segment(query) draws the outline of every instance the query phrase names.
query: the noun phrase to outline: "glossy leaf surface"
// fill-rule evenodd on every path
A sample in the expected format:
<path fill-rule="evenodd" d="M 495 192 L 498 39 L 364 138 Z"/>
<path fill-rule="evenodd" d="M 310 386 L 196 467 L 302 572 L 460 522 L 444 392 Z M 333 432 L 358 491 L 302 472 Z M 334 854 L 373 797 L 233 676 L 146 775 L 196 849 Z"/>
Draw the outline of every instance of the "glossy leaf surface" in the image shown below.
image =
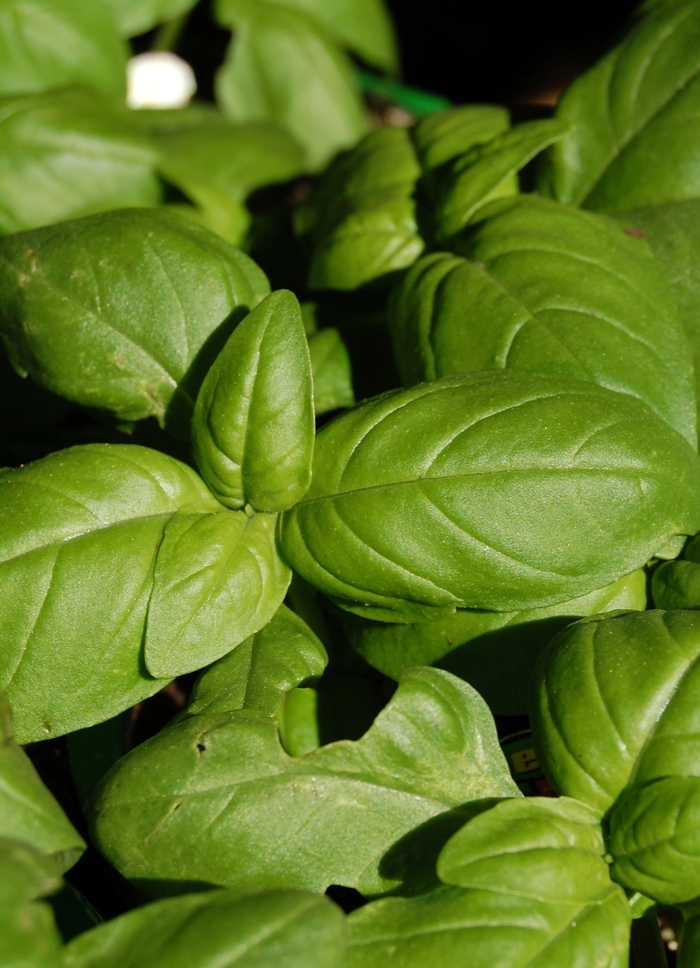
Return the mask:
<path fill-rule="evenodd" d="M 345 927 L 342 912 L 328 900 L 307 893 L 274 891 L 245 894 L 223 891 L 215 891 L 159 901 L 123 915 L 76 938 L 64 951 L 64 968 L 146 968 L 158 964 L 174 968 L 307 968 L 338 968 L 344 949 Z"/>
<path fill-rule="evenodd" d="M 222 625 L 235 625 L 236 600 L 228 599 L 217 613 L 214 604 L 232 568 L 222 551 L 235 515 L 223 510 L 193 470 L 166 455 L 140 447 L 125 445 L 89 445 L 58 452 L 27 467 L 4 473 L 0 482 L 0 516 L 3 538 L 0 578 L 3 649 L 0 683 L 12 703 L 18 741 L 26 742 L 54 736 L 103 721 L 159 690 L 165 683 L 150 676 L 144 664 L 144 641 L 158 641 L 158 620 L 177 626 L 191 619 L 191 626 L 214 611 L 210 629 L 221 637 L 203 639 L 189 657 L 190 669 L 202 667 L 217 647 L 220 655 L 236 644 Z M 210 542 L 192 559 L 186 539 L 182 544 L 183 559 L 178 560 L 171 536 L 178 526 L 191 525 L 195 516 Z M 183 584 L 178 598 L 171 597 L 172 614 L 162 615 L 168 578 L 176 570 Z M 202 557 L 209 557 L 206 570 L 198 572 Z M 249 622 L 246 612 L 238 621 Z"/>
<path fill-rule="evenodd" d="M 17 232 L 92 213 L 130 206 L 150 206 L 160 202 L 161 190 L 155 173 L 156 153 L 138 130 L 126 107 L 117 101 L 87 90 L 77 89 L 3 99 L 0 103 L 0 233 Z"/>
<path fill-rule="evenodd" d="M 333 42 L 323 27 L 309 16 L 281 5 L 250 0 L 228 0 L 219 8 L 222 21 L 237 31 L 216 81 L 216 95 L 223 112 L 234 121 L 273 120 L 286 127 L 306 150 L 309 163 L 313 170 L 321 169 L 335 152 L 354 143 L 367 130 L 362 104 L 349 59 Z"/>
<path fill-rule="evenodd" d="M 398 69 L 398 52 L 390 18 L 383 0 L 274 0 L 274 4 L 304 13 L 323 25 L 338 43 L 351 49 L 367 62 L 390 73 L 396 73 Z M 227 0 L 220 0 L 221 8 L 225 8 Z"/>
<path fill-rule="evenodd" d="M 295 760 L 282 751 L 274 719 L 252 710 L 192 717 L 140 746 L 115 766 L 99 789 L 94 803 L 93 828 L 100 848 L 122 873 L 151 893 L 177 893 L 194 881 L 238 887 L 290 887 L 322 891 L 330 884 L 353 886 L 368 894 L 387 890 L 401 882 L 383 871 L 382 859 L 393 845 L 427 821 L 468 801 L 490 796 L 518 796 L 508 773 L 486 705 L 471 688 L 443 671 L 424 669 L 411 671 L 367 734 L 356 742 L 336 742 Z"/>
<path fill-rule="evenodd" d="M 696 120 L 700 99 L 700 10 L 692 0 L 655 5 L 637 23 L 620 44 L 572 85 L 559 104 L 557 117 L 571 126 L 571 133 L 552 148 L 540 182 L 540 191 L 565 202 L 608 213 L 700 196 L 700 166 L 697 161 L 700 132 Z"/>
<path fill-rule="evenodd" d="M 510 125 L 508 113 L 504 108 L 488 105 L 465 105 L 430 114 L 419 121 L 411 131 L 411 137 L 424 172 L 429 172 L 462 155 L 479 145 L 483 145 L 507 131 Z"/>
<path fill-rule="evenodd" d="M 352 151 L 340 156 L 329 168 L 306 206 L 298 215 L 298 228 L 314 240 L 309 277 L 310 288 L 347 290 L 354 289 L 412 264 L 425 246 L 419 234 L 412 195 L 420 169 L 406 130 L 384 127 L 370 134 Z"/>
<path fill-rule="evenodd" d="M 315 434 L 311 362 L 299 302 L 289 290 L 278 290 L 268 296 L 238 325 L 206 376 L 196 402 L 193 420 L 193 447 L 195 459 L 203 476 L 218 499 L 228 507 L 239 508 L 247 504 L 260 511 L 283 511 L 297 503 L 309 487 Z"/>
<path fill-rule="evenodd" d="M 689 340 L 694 359 L 696 396 L 699 392 L 700 382 L 700 200 L 691 200 L 682 202 L 656 206 L 618 215 L 619 221 L 631 236 L 643 234 L 654 256 L 667 273 L 679 312 Z"/>
<path fill-rule="evenodd" d="M 217 514 L 181 513 L 165 524 L 154 569 L 152 590 L 148 608 L 144 653 L 146 666 L 152 675 L 166 679 L 196 670 L 219 658 L 267 624 L 282 603 L 291 577 L 289 569 L 279 558 L 275 543 L 276 516 L 269 514 L 247 514 L 243 511 L 228 513 L 220 510 Z"/>
<path fill-rule="evenodd" d="M 309 336 L 309 348 L 313 380 L 314 398 L 314 408 L 316 416 L 337 409 L 351 406 L 355 403 L 349 354 L 338 330 L 334 328 L 328 328 Z"/>
<path fill-rule="evenodd" d="M 435 208 L 432 213 L 433 231 L 438 244 L 444 244 L 473 220 L 480 209 L 488 200 L 518 193 L 517 172 L 549 145 L 563 137 L 568 127 L 554 119 L 524 123 L 482 145 L 477 145 L 455 159 L 452 165 L 443 172 L 434 190 Z"/>
<path fill-rule="evenodd" d="M 177 434 L 187 436 L 191 413 L 201 380 L 236 322 L 268 293 L 267 279 L 249 258 L 208 231 L 176 215 L 160 210 L 128 210 L 92 217 L 7 238 L 0 242 L 0 329 L 16 368 L 31 375 L 37 382 L 82 405 L 108 410 L 123 420 L 154 416 Z"/>
<path fill-rule="evenodd" d="M 0 97 L 41 92 L 73 85 L 80 85 L 123 97 L 126 90 L 126 66 L 127 50 L 120 38 L 113 13 L 102 0 L 2 0 L 0 7 Z"/>
<path fill-rule="evenodd" d="M 259 710 L 272 716 L 277 714 L 286 693 L 309 680 L 320 677 L 328 661 L 326 651 L 321 642 L 304 621 L 283 604 L 267 625 L 206 670 L 195 683 L 186 712 L 187 716 L 249 709 Z"/>
<path fill-rule="evenodd" d="M 0 692 L 0 836 L 25 842 L 50 857 L 54 862 L 56 872 L 60 873 L 72 867 L 85 848 L 85 843 L 74 828 L 53 796 L 43 783 L 26 754 L 14 740 L 10 704 Z"/>
<path fill-rule="evenodd" d="M 446 845 L 438 860 L 438 874 L 453 885 L 410 899 L 386 899 L 370 904 L 350 916 L 348 968 L 374 968 L 384 964 L 415 968 L 438 963 L 448 968 L 462 968 L 467 951 L 470 968 L 484 968 L 498 964 L 500 968 L 556 968 L 567 964 L 587 968 L 622 968 L 628 964 L 630 913 L 625 895 L 609 878 L 600 829 L 593 812 L 572 800 L 506 800 L 470 820 Z"/>
<path fill-rule="evenodd" d="M 406 624 L 372 622 L 358 617 L 348 617 L 350 639 L 353 646 L 370 664 L 392 678 L 399 679 L 406 670 L 418 665 L 433 665 L 451 672 L 468 682 L 481 694 L 496 715 L 525 715 L 528 710 L 529 683 L 538 657 L 552 637 L 577 617 L 621 608 L 644 609 L 646 605 L 646 574 L 642 569 L 611 584 L 578 599 L 545 608 L 514 612 L 495 612 L 459 609 L 452 615 L 430 621 Z"/>
<path fill-rule="evenodd" d="M 391 316 L 392 342 L 404 383 L 479 369 L 508 368 L 567 374 L 640 398 L 695 446 L 697 430 L 692 353 L 665 274 L 652 259 L 643 241 L 629 236 L 609 220 L 528 196 L 497 207 L 455 246 L 463 257 L 439 253 L 424 257 L 410 271 L 394 300 Z"/>
<path fill-rule="evenodd" d="M 697 723 L 700 643 L 700 614 L 692 611 L 656 611 L 584 618 L 557 636 L 542 657 L 533 688 L 533 727 L 542 765 L 557 789 L 590 804 L 602 813 L 611 808 L 611 842 L 618 846 L 637 831 L 642 845 L 645 837 L 644 803 L 654 801 L 655 791 L 666 784 L 666 795 L 648 809 L 650 818 L 660 803 L 664 819 L 657 813 L 652 824 L 655 834 L 671 837 L 674 826 L 682 850 L 684 827 L 700 815 L 689 794 L 685 808 L 678 791 L 691 792 L 699 782 L 697 751 L 700 739 Z M 697 842 L 697 833 L 690 836 L 691 856 L 681 863 L 700 871 L 693 841 Z M 672 874 L 667 866 L 667 880 L 679 881 L 680 870 Z M 631 817 L 639 811 L 640 818 L 636 828 Z M 700 880 L 694 892 L 700 894 Z"/>
<path fill-rule="evenodd" d="M 285 556 L 305 579 L 343 603 L 388 620 L 414 621 L 430 617 L 429 608 L 474 607 L 508 611 L 544 606 L 583 595 L 637 569 L 675 534 L 694 532 L 698 513 L 698 458 L 688 444 L 638 400 L 587 383 L 513 371 L 455 376 L 386 395 L 356 407 L 322 429 L 317 438 L 311 487 L 303 501 L 282 518 L 281 537 Z"/>
<path fill-rule="evenodd" d="M 3 965 L 25 968 L 62 968 L 60 957 L 61 940 L 49 905 L 39 900 L 59 889 L 60 881 L 55 875 L 54 863 L 41 852 L 23 842 L 0 837 L 0 958 Z"/>

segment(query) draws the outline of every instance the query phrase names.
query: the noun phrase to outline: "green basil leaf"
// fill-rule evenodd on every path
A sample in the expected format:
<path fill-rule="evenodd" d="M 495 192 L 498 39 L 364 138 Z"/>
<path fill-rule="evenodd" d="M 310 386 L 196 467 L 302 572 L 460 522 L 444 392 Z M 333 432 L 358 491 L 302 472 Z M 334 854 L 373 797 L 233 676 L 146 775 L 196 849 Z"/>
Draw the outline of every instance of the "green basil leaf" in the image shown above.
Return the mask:
<path fill-rule="evenodd" d="M 604 813 L 612 806 L 629 783 L 640 787 L 666 777 L 699 777 L 697 753 L 700 743 L 695 717 L 700 689 L 700 614 L 694 611 L 654 611 L 585 618 L 570 626 L 552 641 L 536 671 L 531 714 L 540 762 L 558 791 L 578 798 Z"/>
<path fill-rule="evenodd" d="M 524 123 L 484 144 L 478 145 L 454 160 L 447 170 L 443 170 L 433 192 L 435 205 L 432 213 L 433 231 L 436 240 L 440 244 L 453 237 L 471 221 L 486 202 L 499 197 L 518 194 L 517 172 L 544 149 L 562 138 L 568 129 L 566 125 L 554 119 Z"/>
<path fill-rule="evenodd" d="M 138 129 L 125 104 L 87 90 L 67 90 L 3 99 L 0 105 L 0 234 L 17 232 L 88 214 L 122 207 L 155 205 L 160 201 L 161 190 L 155 171 L 157 154 Z"/>
<path fill-rule="evenodd" d="M 682 942 L 677 957 L 677 964 L 678 968 L 697 968 L 700 954 L 700 918 L 697 914 L 688 918 L 684 925 Z"/>
<path fill-rule="evenodd" d="M 278 290 L 265 298 L 236 328 L 205 378 L 196 402 L 192 427 L 194 456 L 203 477 L 219 500 L 228 507 L 239 508 L 247 504 L 261 511 L 284 511 L 298 502 L 309 488 L 314 441 L 313 389 L 310 356 L 299 304 L 295 296 L 287 290 Z"/>
<path fill-rule="evenodd" d="M 309 687 L 299 687 L 285 692 L 278 716 L 281 743 L 286 752 L 292 757 L 301 757 L 319 748 L 322 744 L 319 716 L 319 695 L 316 689 Z"/>
<path fill-rule="evenodd" d="M 270 891 L 245 894 L 227 891 L 211 891 L 156 902 L 129 912 L 76 938 L 65 948 L 63 965 L 67 968 L 146 968 L 158 964 L 174 968 L 312 968 L 337 968 L 341 961 L 345 945 L 345 925 L 342 912 L 326 898 L 299 892 Z"/>
<path fill-rule="evenodd" d="M 328 328 L 309 336 L 309 347 L 313 380 L 314 408 L 316 416 L 337 409 L 352 406 L 355 402 L 352 380 L 350 357 L 338 329 Z"/>
<path fill-rule="evenodd" d="M 656 4 L 637 23 L 620 44 L 572 85 L 560 102 L 556 116 L 571 127 L 570 134 L 551 148 L 540 182 L 540 191 L 565 202 L 608 213 L 700 196 L 700 168 L 697 161 L 700 142 L 700 128 L 696 121 L 700 99 L 700 10 L 692 0 L 668 4 Z"/>
<path fill-rule="evenodd" d="M 61 882 L 56 876 L 54 863 L 42 853 L 26 843 L 8 838 L 0 838 L 0 955 L 5 964 L 14 968 L 62 968 L 60 957 L 61 939 L 49 905 L 40 899 L 58 890 Z"/>
<path fill-rule="evenodd" d="M 87 846 L 72 825 L 51 793 L 44 785 L 28 757 L 14 739 L 12 725 L 12 715 L 8 699 L 0 692 L 0 832 L 3 837 L 24 841 L 52 858 L 55 863 L 56 872 L 60 873 L 72 867 Z"/>
<path fill-rule="evenodd" d="M 643 610 L 646 606 L 646 573 L 640 569 L 610 585 L 574 600 L 545 608 L 513 612 L 495 612 L 459 609 L 452 615 L 430 621 L 407 624 L 380 623 L 348 615 L 347 624 L 352 647 L 374 667 L 397 680 L 406 670 L 419 665 L 433 665 L 443 668 L 470 683 L 485 699 L 494 714 L 505 715 L 527 714 L 529 685 L 537 659 L 552 637 L 577 617 L 623 608 Z"/>
<path fill-rule="evenodd" d="M 390 73 L 398 73 L 399 57 L 391 20 L 383 0 L 274 0 L 274 4 L 302 12 L 322 24 L 338 43 L 351 49 L 365 61 Z M 227 23 L 226 9 L 227 0 L 219 0 L 220 17 Z"/>
<path fill-rule="evenodd" d="M 82 933 L 98 925 L 103 924 L 103 920 L 95 909 L 85 897 L 70 884 L 66 882 L 60 891 L 51 897 L 49 901 L 59 932 L 65 944 Z"/>
<path fill-rule="evenodd" d="M 654 206 L 619 215 L 618 219 L 630 236 L 644 236 L 655 257 L 666 271 L 693 354 L 695 369 L 695 382 L 696 396 L 700 397 L 700 270 L 700 199 L 670 204 Z"/>
<path fill-rule="evenodd" d="M 652 596 L 656 607 L 666 609 L 693 609 L 700 608 L 700 541 L 697 536 L 688 543 L 683 553 L 683 560 L 669 561 L 656 568 L 652 575 Z"/>
<path fill-rule="evenodd" d="M 277 714 L 286 693 L 309 680 L 320 677 L 328 661 L 325 648 L 306 623 L 283 604 L 267 625 L 204 671 L 195 683 L 185 715 L 226 712 L 242 709 L 256 709 L 272 716 Z"/>
<path fill-rule="evenodd" d="M 421 166 L 426 173 L 438 168 L 479 145 L 483 145 L 507 131 L 510 125 L 508 111 L 504 108 L 488 105 L 465 105 L 430 114 L 420 120 L 410 132 Z"/>
<path fill-rule="evenodd" d="M 145 33 L 160 24 L 174 19 L 188 12 L 195 4 L 197 0 L 106 0 L 108 6 L 112 8 L 113 14 L 117 21 L 119 30 L 122 36 L 131 37 Z"/>
<path fill-rule="evenodd" d="M 456 248 L 471 261 L 439 252 L 425 257 L 412 268 L 394 298 L 390 318 L 395 357 L 405 383 L 461 372 L 502 367 L 568 374 L 639 398 L 696 446 L 697 435 L 692 353 L 674 302 L 667 276 L 656 264 L 642 241 L 630 237 L 607 219 L 530 196 L 505 203 L 460 240 Z"/>
<path fill-rule="evenodd" d="M 102 0 L 3 0 L 0 16 L 0 96 L 35 93 L 77 84 L 122 97 L 126 94 L 126 68 L 127 48 L 120 38 L 111 6 Z"/>
<path fill-rule="evenodd" d="M 614 860 L 611 870 L 612 876 L 625 887 L 643 891 L 662 904 L 674 905 L 692 901 L 700 892 L 700 850 L 698 846 L 698 834 L 700 830 L 700 776 L 665 776 L 647 783 L 634 783 L 621 794 L 608 818 L 610 829 L 609 848 Z"/>
<path fill-rule="evenodd" d="M 145 663 L 151 675 L 167 679 L 199 669 L 219 658 L 267 624 L 282 603 L 291 577 L 290 569 L 279 558 L 275 542 L 276 515 L 224 511 L 217 513 L 181 513 L 172 517 L 165 525 L 157 554 L 145 630 Z"/>
<path fill-rule="evenodd" d="M 382 858 L 392 845 L 430 819 L 468 801 L 489 796 L 518 796 L 517 788 L 510 778 L 487 706 L 470 687 L 444 672 L 422 668 L 407 674 L 394 697 L 361 740 L 332 743 L 300 758 L 290 758 L 281 748 L 276 720 L 254 710 L 197 716 L 170 728 L 138 747 L 115 766 L 98 790 L 94 804 L 93 828 L 98 846 L 123 874 L 152 894 L 177 893 L 194 881 L 238 887 L 286 887 L 322 891 L 331 884 L 343 884 L 371 894 L 397 887 L 397 880 L 383 875 Z"/>
<path fill-rule="evenodd" d="M 263 186 L 286 181 L 302 173 L 304 169 L 304 153 L 300 146 L 282 127 L 268 122 L 234 125 L 218 114 L 200 116 L 198 123 L 184 124 L 175 122 L 169 129 L 164 121 L 159 124 L 154 136 L 160 155 L 159 168 L 165 179 L 175 185 L 206 213 L 215 218 L 221 209 L 239 213 L 241 204 L 252 191 Z"/>
<path fill-rule="evenodd" d="M 163 454 L 137 446 L 93 444 L 62 451 L 0 477 L 0 516 L 3 541 L 0 556 L 0 624 L 4 646 L 0 662 L 0 685 L 12 703 L 17 739 L 23 743 L 63 734 L 109 718 L 159 690 L 165 683 L 148 675 L 143 662 L 143 640 L 158 553 L 166 525 L 180 514 L 199 513 L 206 518 L 223 511 L 193 470 Z"/>
<path fill-rule="evenodd" d="M 0 328 L 14 366 L 55 392 L 82 405 L 109 410 L 125 421 L 153 416 L 178 435 L 188 436 L 191 413 L 201 381 L 236 322 L 268 292 L 266 277 L 248 257 L 209 232 L 174 214 L 160 210 L 128 210 L 91 217 L 0 240 Z"/>
<path fill-rule="evenodd" d="M 429 618 L 430 608 L 472 607 L 508 611 L 545 606 L 577 597 L 611 582 L 641 566 L 674 535 L 696 531 L 700 480 L 697 456 L 688 444 L 638 400 L 588 383 L 514 371 L 497 371 L 451 377 L 382 396 L 350 410 L 322 429 L 317 438 L 311 487 L 304 500 L 281 518 L 281 540 L 285 556 L 302 577 L 345 605 L 386 620 L 413 621 Z"/>
<path fill-rule="evenodd" d="M 306 150 L 309 164 L 314 171 L 322 168 L 337 151 L 354 143 L 366 130 L 366 119 L 350 61 L 315 20 L 305 14 L 274 3 L 251 0 L 227 0 L 219 11 L 226 25 L 234 27 L 236 32 L 224 65 L 216 76 L 216 95 L 223 112 L 234 121 L 272 120 L 284 125 Z"/>
<path fill-rule="evenodd" d="M 436 890 L 415 898 L 390 898 L 370 904 L 350 915 L 348 968 L 373 968 L 392 962 L 410 968 L 439 963 L 448 968 L 462 966 L 468 951 L 470 968 L 484 968 L 498 964 L 499 968 L 556 968 L 563 965 L 604 965 L 608 968 L 622 968 L 628 964 L 631 913 L 624 892 L 610 881 L 601 832 L 594 812 L 573 800 L 526 799 L 506 800 L 472 818 L 446 845 L 438 859 L 438 875 L 455 886 Z"/>

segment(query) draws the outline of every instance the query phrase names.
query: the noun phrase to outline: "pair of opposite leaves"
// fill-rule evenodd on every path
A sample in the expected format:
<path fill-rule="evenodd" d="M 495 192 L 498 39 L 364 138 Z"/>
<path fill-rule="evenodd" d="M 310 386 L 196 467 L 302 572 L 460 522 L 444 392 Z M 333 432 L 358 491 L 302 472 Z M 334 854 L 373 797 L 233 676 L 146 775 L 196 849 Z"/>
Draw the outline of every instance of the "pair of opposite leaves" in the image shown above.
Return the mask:
<path fill-rule="evenodd" d="M 277 513 L 295 502 L 308 486 L 314 438 L 314 422 L 309 352 L 299 307 L 292 294 L 281 290 L 269 296 L 235 329 L 201 387 L 192 424 L 197 462 L 212 491 L 192 469 L 156 451 L 129 445 L 90 445 L 61 452 L 3 476 L 3 561 L 0 565 L 5 641 L 2 682 L 14 706 L 18 734 L 24 742 L 74 730 L 102 719 L 157 691 L 164 679 L 207 665 L 267 623 L 281 603 L 291 575 L 277 552 L 275 537 Z"/>

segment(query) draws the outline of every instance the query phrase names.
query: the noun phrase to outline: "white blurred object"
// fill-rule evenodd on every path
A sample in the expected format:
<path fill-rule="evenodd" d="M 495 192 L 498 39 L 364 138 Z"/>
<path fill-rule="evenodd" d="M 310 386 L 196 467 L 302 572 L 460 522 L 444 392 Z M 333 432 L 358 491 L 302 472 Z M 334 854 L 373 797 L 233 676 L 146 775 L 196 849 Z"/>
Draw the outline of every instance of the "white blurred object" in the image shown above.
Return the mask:
<path fill-rule="evenodd" d="M 133 109 L 146 108 L 181 108 L 188 104 L 196 90 L 196 83 L 193 71 L 189 64 L 174 54 L 168 51 L 142 53 L 130 59 L 127 65 L 127 105 Z"/>

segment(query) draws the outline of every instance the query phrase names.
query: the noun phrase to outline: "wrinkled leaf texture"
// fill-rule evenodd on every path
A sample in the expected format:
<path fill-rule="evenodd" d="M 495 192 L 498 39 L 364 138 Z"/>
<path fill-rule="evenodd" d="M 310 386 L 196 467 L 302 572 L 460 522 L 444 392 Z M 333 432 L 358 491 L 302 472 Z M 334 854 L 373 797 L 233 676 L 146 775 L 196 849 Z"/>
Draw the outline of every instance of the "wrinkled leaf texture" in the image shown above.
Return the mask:
<path fill-rule="evenodd" d="M 546 606 L 585 594 L 637 569 L 675 535 L 693 533 L 698 521 L 700 480 L 697 455 L 684 440 L 635 398 L 579 381 L 513 371 L 495 371 L 446 378 L 375 398 L 345 413 L 321 430 L 316 443 L 311 487 L 305 498 L 281 519 L 281 543 L 287 560 L 304 578 L 346 606 L 382 620 L 415 621 L 430 617 L 431 610 L 473 607 L 507 611 Z"/>

